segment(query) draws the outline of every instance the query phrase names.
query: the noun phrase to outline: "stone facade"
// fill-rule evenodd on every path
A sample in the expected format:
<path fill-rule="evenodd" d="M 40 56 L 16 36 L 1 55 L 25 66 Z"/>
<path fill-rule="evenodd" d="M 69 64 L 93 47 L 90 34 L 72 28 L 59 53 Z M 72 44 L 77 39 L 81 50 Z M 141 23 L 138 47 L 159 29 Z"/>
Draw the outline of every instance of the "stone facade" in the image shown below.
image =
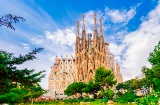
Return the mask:
<path fill-rule="evenodd" d="M 61 98 L 65 97 L 64 92 L 68 85 L 74 82 L 82 81 L 87 83 L 89 80 L 93 80 L 94 79 L 95 71 L 99 66 L 102 66 L 108 69 L 112 70 L 118 83 L 120 83 L 124 80 L 122 80 L 122 75 L 120 71 L 120 67 L 117 62 L 114 61 L 114 57 L 110 52 L 108 49 L 109 44 L 104 42 L 104 38 L 102 30 L 102 20 L 99 20 L 100 24 L 100 35 L 98 35 L 98 32 L 96 22 L 96 15 L 94 15 L 94 30 L 93 37 L 91 33 L 87 33 L 86 35 L 85 24 L 84 20 L 85 16 L 83 14 L 82 16 L 82 34 L 80 37 L 79 26 L 79 22 L 77 21 L 76 43 L 75 46 L 75 57 L 67 58 L 69 57 L 63 58 L 55 58 L 55 62 L 53 66 L 52 65 L 52 70 L 49 76 L 49 79 L 48 88 L 53 97 L 61 97 Z"/>
<path fill-rule="evenodd" d="M 114 61 L 114 57 L 110 52 L 108 49 L 109 44 L 104 42 L 104 38 L 102 30 L 102 20 L 99 20 L 100 24 L 100 32 L 99 30 L 100 35 L 98 35 L 98 32 L 96 22 L 96 13 L 94 16 L 94 28 L 93 39 L 91 33 L 86 34 L 84 18 L 84 15 L 82 15 L 82 34 L 80 37 L 79 32 L 79 23 L 77 20 L 77 30 L 76 37 L 75 54 L 75 76 L 76 81 L 82 81 L 87 83 L 89 80 L 93 80 L 95 74 L 95 70 L 100 66 L 102 66 L 108 69 L 112 70 L 115 75 L 115 79 L 118 79 L 118 83 L 121 82 L 122 82 L 122 76 L 120 72 L 120 68 L 118 64 Z"/>
<path fill-rule="evenodd" d="M 74 61 L 73 57 L 69 58 L 68 57 L 64 58 L 57 58 L 56 56 L 54 64 L 52 67 L 51 73 L 49 74 L 48 89 L 49 90 L 48 95 L 52 95 L 50 96 L 57 98 L 63 98 L 67 96 L 64 94 L 64 90 L 66 89 L 68 85 L 74 82 L 74 76 L 73 78 L 74 74 L 73 76 L 74 70 L 74 65 L 75 59 Z"/>

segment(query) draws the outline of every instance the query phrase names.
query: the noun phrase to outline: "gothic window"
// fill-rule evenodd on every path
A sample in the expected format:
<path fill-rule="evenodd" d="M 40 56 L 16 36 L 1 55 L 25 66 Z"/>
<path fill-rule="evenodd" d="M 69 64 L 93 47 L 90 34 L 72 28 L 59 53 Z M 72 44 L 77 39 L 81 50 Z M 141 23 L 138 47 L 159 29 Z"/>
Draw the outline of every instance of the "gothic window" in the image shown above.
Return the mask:
<path fill-rule="evenodd" d="M 93 75 L 93 73 L 92 69 L 90 69 L 89 74 L 89 78 L 91 79 Z"/>

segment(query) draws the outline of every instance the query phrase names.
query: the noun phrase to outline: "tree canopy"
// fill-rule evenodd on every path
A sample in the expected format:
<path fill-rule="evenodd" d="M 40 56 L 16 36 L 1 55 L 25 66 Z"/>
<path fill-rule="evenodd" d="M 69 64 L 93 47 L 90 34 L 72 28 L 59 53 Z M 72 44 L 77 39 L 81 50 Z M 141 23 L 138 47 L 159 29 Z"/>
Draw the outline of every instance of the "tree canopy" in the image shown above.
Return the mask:
<path fill-rule="evenodd" d="M 151 86 L 153 85 L 154 90 L 156 91 L 160 91 L 160 86 L 159 88 L 160 84 L 160 40 L 157 46 L 155 46 L 155 47 L 153 51 L 154 52 L 151 52 L 148 58 L 149 63 L 150 61 L 151 67 L 152 68 L 148 68 L 144 66 L 142 69 L 142 71 L 145 75 L 147 83 Z"/>
<path fill-rule="evenodd" d="M 97 93 L 100 89 L 100 87 L 98 83 L 93 81 L 89 81 L 88 85 L 87 83 L 84 89 L 83 88 L 83 92 L 92 94 Z"/>
<path fill-rule="evenodd" d="M 83 89 L 85 86 L 86 85 L 82 82 L 75 82 L 71 84 L 70 84 L 64 92 L 67 96 L 76 95 L 74 94 L 78 93 L 82 94 L 83 90 Z"/>
<path fill-rule="evenodd" d="M 11 24 L 16 23 L 21 21 L 25 21 L 26 20 L 22 17 L 10 14 L 7 14 L 3 16 L 0 18 L 0 26 L 6 26 L 8 28 L 15 30 L 15 27 Z"/>
<path fill-rule="evenodd" d="M 98 67 L 100 68 L 96 69 L 96 72 L 94 78 L 95 78 L 95 82 L 99 83 L 99 84 L 102 88 L 106 87 L 104 88 L 109 88 L 110 85 L 111 87 L 116 84 L 116 82 L 118 81 L 114 80 L 114 75 L 111 70 L 106 69 L 103 67 Z"/>
<path fill-rule="evenodd" d="M 38 48 L 34 50 L 25 55 L 20 55 L 17 57 L 15 57 L 13 53 L 9 53 L 5 51 L 0 51 L 0 88 L 0 103 L 4 103 L 5 100 L 2 100 L 7 97 L 7 98 L 9 101 L 6 100 L 6 104 L 12 100 L 12 102 L 17 102 L 16 100 L 20 99 L 22 98 L 17 98 L 23 93 L 28 94 L 28 90 L 32 90 L 31 88 L 35 86 L 40 89 L 41 88 L 38 84 L 45 75 L 42 73 L 46 72 L 43 70 L 36 73 L 34 73 L 35 69 L 29 70 L 26 68 L 22 69 L 18 69 L 17 66 L 18 65 L 20 65 L 27 61 L 30 61 L 36 59 L 35 55 L 43 50 L 43 48 Z M 15 96 L 13 100 L 12 94 L 16 95 Z M 19 92 L 19 88 L 22 91 L 22 92 Z"/>

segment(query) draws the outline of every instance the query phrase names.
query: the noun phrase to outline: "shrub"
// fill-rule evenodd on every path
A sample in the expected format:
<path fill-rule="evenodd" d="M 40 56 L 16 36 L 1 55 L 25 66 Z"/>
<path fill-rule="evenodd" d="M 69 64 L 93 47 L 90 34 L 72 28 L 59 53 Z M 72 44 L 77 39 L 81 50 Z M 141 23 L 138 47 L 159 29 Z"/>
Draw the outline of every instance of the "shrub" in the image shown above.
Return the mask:
<path fill-rule="evenodd" d="M 96 100 L 93 99 L 88 96 L 86 96 L 83 100 L 83 102 L 92 102 Z"/>
<path fill-rule="evenodd" d="M 111 89 L 107 88 L 106 91 L 105 95 L 106 99 L 111 100 L 113 99 L 114 93 Z"/>
<path fill-rule="evenodd" d="M 73 99 L 66 99 L 65 98 L 64 103 L 74 103 L 79 101 L 75 98 L 71 98 Z"/>
<path fill-rule="evenodd" d="M 125 103 L 130 102 L 134 102 L 136 98 L 136 95 L 134 93 L 130 92 L 126 92 L 124 95 L 115 99 L 116 102 Z"/>
<path fill-rule="evenodd" d="M 158 101 L 158 96 L 152 95 L 144 97 L 141 98 L 138 98 L 136 101 L 138 105 L 153 105 L 151 104 L 157 105 Z"/>

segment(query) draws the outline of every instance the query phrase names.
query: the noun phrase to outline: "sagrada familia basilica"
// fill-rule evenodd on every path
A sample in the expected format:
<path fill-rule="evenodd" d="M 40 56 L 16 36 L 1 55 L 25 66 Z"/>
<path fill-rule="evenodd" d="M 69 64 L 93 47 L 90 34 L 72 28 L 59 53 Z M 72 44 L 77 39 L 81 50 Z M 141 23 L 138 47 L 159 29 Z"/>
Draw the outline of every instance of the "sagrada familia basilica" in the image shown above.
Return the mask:
<path fill-rule="evenodd" d="M 94 28 L 93 39 L 91 33 L 87 33 L 86 35 L 85 25 L 85 21 L 84 20 L 85 16 L 83 14 L 82 17 L 82 30 L 81 34 L 83 35 L 80 35 L 79 28 L 79 23 L 77 20 L 77 27 L 75 49 L 75 57 L 70 57 L 70 58 L 66 56 L 65 58 L 61 57 L 60 58 L 56 57 L 55 60 L 54 64 L 52 67 L 52 69 L 49 75 L 48 86 L 49 93 L 52 97 L 59 98 L 63 98 L 67 96 L 64 94 L 64 90 L 68 87 L 68 85 L 74 82 L 78 82 L 81 81 L 86 83 L 90 80 L 92 80 L 94 79 L 95 71 L 98 67 L 102 66 L 106 68 L 106 69 L 110 69 L 113 72 L 118 83 L 121 83 L 122 81 L 122 75 L 120 71 L 120 67 L 118 63 L 116 61 L 115 63 L 114 57 L 110 52 L 108 48 L 109 44 L 105 42 L 104 41 L 104 36 L 102 30 L 102 20 L 99 20 L 100 24 L 100 31 L 98 35 L 98 32 L 96 22 L 96 14 L 94 14 Z"/>

